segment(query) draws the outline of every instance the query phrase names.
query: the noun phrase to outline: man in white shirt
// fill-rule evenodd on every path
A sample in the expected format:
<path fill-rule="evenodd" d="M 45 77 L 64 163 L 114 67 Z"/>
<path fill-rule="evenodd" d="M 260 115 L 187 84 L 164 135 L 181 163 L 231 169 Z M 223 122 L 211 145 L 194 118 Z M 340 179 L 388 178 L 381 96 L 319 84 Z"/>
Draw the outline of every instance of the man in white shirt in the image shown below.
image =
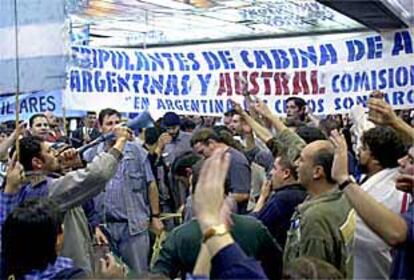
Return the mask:
<path fill-rule="evenodd" d="M 404 155 L 405 149 L 402 140 L 392 128 L 386 127 L 376 127 L 370 129 L 363 134 L 362 139 L 362 145 L 358 151 L 359 166 L 361 170 L 366 176 L 361 183 L 361 188 L 379 202 L 394 212 L 399 213 L 404 210 L 403 203 L 404 193 L 394 188 L 398 173 L 398 159 Z M 391 248 L 376 234 L 367 227 L 360 217 L 358 217 L 355 237 L 354 262 L 354 275 L 355 279 L 384 279 L 389 277 L 392 259 L 390 252 Z"/>

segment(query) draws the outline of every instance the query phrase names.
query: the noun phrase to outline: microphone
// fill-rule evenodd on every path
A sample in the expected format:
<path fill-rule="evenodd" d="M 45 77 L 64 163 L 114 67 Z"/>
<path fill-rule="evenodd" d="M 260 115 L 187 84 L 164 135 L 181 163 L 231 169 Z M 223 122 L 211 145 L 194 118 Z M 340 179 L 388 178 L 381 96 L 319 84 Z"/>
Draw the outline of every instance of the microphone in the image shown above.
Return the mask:
<path fill-rule="evenodd" d="M 133 130 L 140 128 L 147 128 L 152 127 L 154 126 L 154 122 L 150 115 L 148 111 L 144 111 L 139 114 L 136 118 L 130 120 L 126 123 L 126 127 L 127 127 Z M 102 142 L 110 140 L 115 138 L 115 133 L 111 132 L 104 135 L 102 135 L 97 138 L 91 142 L 82 146 L 77 149 L 78 153 L 81 154 L 88 149 Z"/>

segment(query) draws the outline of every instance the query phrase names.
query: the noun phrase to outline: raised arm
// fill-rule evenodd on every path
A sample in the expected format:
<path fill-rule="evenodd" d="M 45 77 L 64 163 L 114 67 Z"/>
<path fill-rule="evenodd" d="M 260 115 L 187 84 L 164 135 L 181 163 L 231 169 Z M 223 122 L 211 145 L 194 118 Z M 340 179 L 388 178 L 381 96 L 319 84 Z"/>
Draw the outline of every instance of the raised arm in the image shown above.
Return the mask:
<path fill-rule="evenodd" d="M 267 142 L 273 137 L 271 133 L 268 129 L 264 127 L 254 119 L 245 111 L 241 108 L 240 104 L 234 101 L 232 101 L 234 110 L 238 113 L 253 130 L 255 132 L 256 136 L 260 138 L 263 142 Z"/>
<path fill-rule="evenodd" d="M 387 243 L 392 246 L 395 246 L 405 241 L 407 237 L 407 225 L 405 221 L 400 215 L 396 214 L 378 202 L 367 193 L 357 184 L 349 181 L 348 185 L 345 187 L 344 191 L 355 210 L 365 223 Z M 331 140 L 335 147 L 335 152 L 334 161 L 332 169 L 332 177 L 341 185 L 349 179 L 347 160 L 347 146 L 344 137 L 336 131 L 332 132 Z"/>
<path fill-rule="evenodd" d="M 9 148 L 13 146 L 16 140 L 19 136 L 20 135 L 22 135 L 25 130 L 26 123 L 21 123 L 18 128 L 17 128 L 11 133 L 9 137 L 8 137 L 1 143 L 0 144 L 0 158 L 4 158 L 7 155 Z"/>
<path fill-rule="evenodd" d="M 117 138 L 115 144 L 108 152 L 104 152 L 96 156 L 92 162 L 88 164 L 85 168 L 70 172 L 52 182 L 49 191 L 49 196 L 57 202 L 62 210 L 65 211 L 69 209 L 80 205 L 92 198 L 104 190 L 106 183 L 113 177 L 116 172 L 118 163 L 122 155 L 122 152 L 130 134 L 129 128 L 119 126 L 114 131 Z"/>
<path fill-rule="evenodd" d="M 369 115 L 369 120 L 379 125 L 388 125 L 392 127 L 403 136 L 406 141 L 410 144 L 414 144 L 414 128 L 409 125 L 396 115 L 391 106 L 382 99 L 375 98 L 371 98 L 368 102 L 368 106 L 370 110 L 375 113 Z"/>

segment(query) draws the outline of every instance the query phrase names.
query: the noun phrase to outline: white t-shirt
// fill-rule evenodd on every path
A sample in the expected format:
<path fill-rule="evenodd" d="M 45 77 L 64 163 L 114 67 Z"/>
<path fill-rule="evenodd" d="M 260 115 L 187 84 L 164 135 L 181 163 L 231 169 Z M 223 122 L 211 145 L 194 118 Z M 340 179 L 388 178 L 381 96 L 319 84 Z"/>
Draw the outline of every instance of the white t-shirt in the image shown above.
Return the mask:
<path fill-rule="evenodd" d="M 390 252 L 391 249 L 379 236 L 369 229 L 358 215 L 355 235 L 354 258 L 354 279 L 389 279 L 392 259 Z M 369 194 L 376 200 L 391 210 L 396 213 L 400 213 L 401 210 L 404 193 L 395 189 L 395 183 L 398 172 L 398 167 L 391 169 L 385 169 L 375 174 L 362 184 L 361 188 Z"/>

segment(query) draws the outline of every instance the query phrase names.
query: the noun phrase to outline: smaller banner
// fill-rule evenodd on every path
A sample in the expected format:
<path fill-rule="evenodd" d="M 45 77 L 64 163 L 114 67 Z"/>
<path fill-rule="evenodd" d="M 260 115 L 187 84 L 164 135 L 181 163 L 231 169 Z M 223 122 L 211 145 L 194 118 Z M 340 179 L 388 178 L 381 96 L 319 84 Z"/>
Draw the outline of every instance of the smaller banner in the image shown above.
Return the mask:
<path fill-rule="evenodd" d="M 62 91 L 58 90 L 57 91 L 45 92 L 40 92 L 21 94 L 19 97 L 19 101 L 20 111 L 19 118 L 23 120 L 27 120 L 34 114 L 40 113 L 44 113 L 48 111 L 59 117 L 63 117 L 62 101 L 61 99 L 62 95 Z M 0 97 L 0 122 L 15 120 L 15 95 L 5 95 Z M 65 113 L 67 117 L 80 117 L 85 115 L 84 111 L 75 111 L 69 110 Z"/>

